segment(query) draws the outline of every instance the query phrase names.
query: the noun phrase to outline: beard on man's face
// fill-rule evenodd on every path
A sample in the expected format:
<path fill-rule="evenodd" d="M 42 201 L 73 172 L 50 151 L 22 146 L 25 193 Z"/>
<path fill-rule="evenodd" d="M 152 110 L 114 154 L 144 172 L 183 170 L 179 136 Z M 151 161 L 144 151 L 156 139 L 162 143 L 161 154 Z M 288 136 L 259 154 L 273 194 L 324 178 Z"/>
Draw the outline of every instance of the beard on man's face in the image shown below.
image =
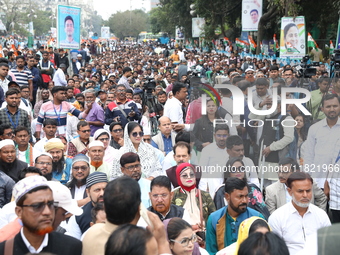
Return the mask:
<path fill-rule="evenodd" d="M 55 171 L 59 173 L 60 173 L 64 170 L 64 166 L 65 160 L 63 156 L 61 159 L 55 162 L 53 160 L 52 165 L 52 172 L 56 172 Z"/>

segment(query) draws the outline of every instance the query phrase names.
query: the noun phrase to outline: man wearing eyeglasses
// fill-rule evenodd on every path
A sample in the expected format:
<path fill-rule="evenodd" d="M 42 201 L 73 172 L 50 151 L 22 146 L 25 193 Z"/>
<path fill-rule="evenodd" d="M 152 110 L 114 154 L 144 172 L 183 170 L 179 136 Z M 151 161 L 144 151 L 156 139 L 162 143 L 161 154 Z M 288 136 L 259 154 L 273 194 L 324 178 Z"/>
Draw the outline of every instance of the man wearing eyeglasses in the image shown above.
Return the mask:
<path fill-rule="evenodd" d="M 150 185 L 151 181 L 147 179 L 142 177 L 141 164 L 138 154 L 132 152 L 128 152 L 124 154 L 123 154 L 120 159 L 121 170 L 124 176 L 128 176 L 137 181 L 140 187 L 141 191 L 141 200 L 144 206 L 147 208 L 150 206 L 150 200 L 149 195 Z"/>
<path fill-rule="evenodd" d="M 74 139 L 69 142 L 68 150 L 68 154 L 70 157 L 74 157 L 78 154 L 86 154 L 88 150 L 87 146 L 88 148 L 89 143 L 93 141 L 93 137 L 90 137 L 91 129 L 89 123 L 85 121 L 80 121 L 77 125 L 77 132 L 80 136 Z"/>
<path fill-rule="evenodd" d="M 8 139 L 12 139 L 14 138 L 14 134 L 12 126 L 9 124 L 1 124 L 0 127 L 0 141 L 3 140 Z"/>
<path fill-rule="evenodd" d="M 150 191 L 149 194 L 152 206 L 149 207 L 148 210 L 158 215 L 162 222 L 166 219 L 177 217 L 181 218 L 191 224 L 190 216 L 188 212 L 183 208 L 171 203 L 173 196 L 173 192 L 171 192 L 171 183 L 168 177 L 164 176 L 158 176 L 151 181 Z"/>
<path fill-rule="evenodd" d="M 88 176 L 89 176 L 90 171 L 90 167 L 89 158 L 85 155 L 81 154 L 77 154 L 72 160 L 72 166 L 71 173 L 72 177 L 71 181 L 66 184 L 66 185 L 69 189 L 71 193 L 72 198 L 76 200 L 79 206 L 82 206 L 90 202 L 90 198 L 87 196 L 86 189 L 86 181 Z"/>
<path fill-rule="evenodd" d="M 10 247 L 6 253 L 9 252 L 14 255 L 45 252 L 56 254 L 79 255 L 82 253 L 82 246 L 81 242 L 57 232 L 53 232 L 53 224 L 55 217 L 55 210 L 57 206 L 54 201 L 52 191 L 48 185 L 47 181 L 44 177 L 35 175 L 25 178 L 19 182 L 18 182 L 13 191 L 13 194 L 16 198 L 16 205 L 15 212 L 21 220 L 23 226 L 19 233 L 14 238 L 0 244 L 0 254 L 5 254 L 5 245 Z"/>

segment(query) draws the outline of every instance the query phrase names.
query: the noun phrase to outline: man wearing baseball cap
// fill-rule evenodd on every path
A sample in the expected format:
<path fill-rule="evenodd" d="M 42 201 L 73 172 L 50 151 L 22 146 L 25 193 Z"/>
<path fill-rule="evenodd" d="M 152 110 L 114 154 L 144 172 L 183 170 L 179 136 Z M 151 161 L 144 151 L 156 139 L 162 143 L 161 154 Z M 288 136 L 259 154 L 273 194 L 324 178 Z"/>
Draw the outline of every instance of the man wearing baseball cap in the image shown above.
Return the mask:
<path fill-rule="evenodd" d="M 104 191 L 108 182 L 107 175 L 101 172 L 93 172 L 87 177 L 86 184 L 86 190 L 87 194 L 91 201 L 83 206 L 83 214 L 79 216 L 72 216 L 69 221 L 67 227 L 67 232 L 66 234 L 74 237 L 80 240 L 83 233 L 85 233 L 90 226 L 90 222 L 92 221 L 91 215 L 91 211 L 94 206 L 98 203 L 103 203 L 104 199 L 103 200 Z"/>
<path fill-rule="evenodd" d="M 23 179 L 17 183 L 13 190 L 13 194 L 16 198 L 16 207 L 15 209 L 16 213 L 21 220 L 23 226 L 19 233 L 12 239 L 0 243 L 0 254 L 4 254 L 6 249 L 6 254 L 9 250 L 14 255 L 18 255 L 30 253 L 34 253 L 47 252 L 55 254 L 59 254 L 74 255 L 82 253 L 82 246 L 81 242 L 63 234 L 53 231 L 53 224 L 55 217 L 55 210 L 57 206 L 53 198 L 53 194 L 51 189 L 48 185 L 47 181 L 44 177 L 35 175 Z"/>

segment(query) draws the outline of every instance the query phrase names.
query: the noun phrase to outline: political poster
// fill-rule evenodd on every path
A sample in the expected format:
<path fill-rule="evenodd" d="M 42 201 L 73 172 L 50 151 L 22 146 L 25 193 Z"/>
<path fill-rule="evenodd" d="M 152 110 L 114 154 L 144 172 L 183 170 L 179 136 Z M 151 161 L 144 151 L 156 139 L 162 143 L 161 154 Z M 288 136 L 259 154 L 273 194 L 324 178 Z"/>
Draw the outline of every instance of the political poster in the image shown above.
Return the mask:
<path fill-rule="evenodd" d="M 57 19 L 58 17 L 57 26 L 57 34 L 58 48 L 71 49 L 80 49 L 80 32 L 81 12 L 81 8 L 68 6 L 58 5 L 58 12 Z"/>
<path fill-rule="evenodd" d="M 175 37 L 176 35 L 175 39 L 178 40 L 184 40 L 184 35 L 183 28 L 177 27 L 176 26 Z"/>
<path fill-rule="evenodd" d="M 110 28 L 108 27 L 101 27 L 101 38 L 108 39 L 110 39 Z"/>
<path fill-rule="evenodd" d="M 340 49 L 340 19 L 339 17 L 338 27 L 337 34 L 336 47 L 334 48 L 339 49 Z"/>
<path fill-rule="evenodd" d="M 192 37 L 195 38 L 200 37 L 204 37 L 204 31 L 205 19 L 203 18 L 192 18 Z"/>
<path fill-rule="evenodd" d="M 294 18 L 292 17 L 282 17 L 281 22 L 280 45 L 280 57 L 282 58 L 289 57 L 293 59 L 301 59 L 304 55 L 305 57 L 306 47 L 305 20 L 303 16 L 299 16 Z"/>
<path fill-rule="evenodd" d="M 262 0 L 243 0 L 242 3 L 242 31 L 257 31 L 258 29 L 258 23 L 262 15 L 262 7 L 263 5 Z"/>

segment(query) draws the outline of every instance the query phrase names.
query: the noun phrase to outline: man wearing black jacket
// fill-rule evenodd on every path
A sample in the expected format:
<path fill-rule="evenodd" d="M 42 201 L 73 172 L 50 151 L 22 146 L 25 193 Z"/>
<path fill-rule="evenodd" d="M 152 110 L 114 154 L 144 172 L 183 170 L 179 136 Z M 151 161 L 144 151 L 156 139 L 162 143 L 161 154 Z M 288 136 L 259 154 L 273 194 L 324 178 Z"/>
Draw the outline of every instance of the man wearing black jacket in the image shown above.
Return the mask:
<path fill-rule="evenodd" d="M 55 210 L 57 206 L 54 201 L 52 191 L 49 187 L 45 178 L 41 176 L 34 175 L 23 179 L 15 186 L 13 193 L 16 198 L 16 206 L 15 211 L 21 221 L 23 226 L 19 233 L 14 238 L 1 243 L 0 244 L 0 255 L 7 254 L 20 255 L 22 254 L 46 252 L 58 255 L 81 255 L 82 251 L 82 244 L 80 241 L 68 236 L 53 231 L 53 224 L 55 217 Z"/>

